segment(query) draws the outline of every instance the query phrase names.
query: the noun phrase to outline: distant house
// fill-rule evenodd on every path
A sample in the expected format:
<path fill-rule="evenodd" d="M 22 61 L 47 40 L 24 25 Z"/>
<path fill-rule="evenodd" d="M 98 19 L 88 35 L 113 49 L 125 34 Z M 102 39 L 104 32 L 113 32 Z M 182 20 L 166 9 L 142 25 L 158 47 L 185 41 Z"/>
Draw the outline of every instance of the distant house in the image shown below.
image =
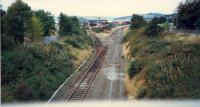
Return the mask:
<path fill-rule="evenodd" d="M 108 21 L 106 20 L 88 20 L 86 23 L 91 26 L 103 25 L 108 23 Z"/>

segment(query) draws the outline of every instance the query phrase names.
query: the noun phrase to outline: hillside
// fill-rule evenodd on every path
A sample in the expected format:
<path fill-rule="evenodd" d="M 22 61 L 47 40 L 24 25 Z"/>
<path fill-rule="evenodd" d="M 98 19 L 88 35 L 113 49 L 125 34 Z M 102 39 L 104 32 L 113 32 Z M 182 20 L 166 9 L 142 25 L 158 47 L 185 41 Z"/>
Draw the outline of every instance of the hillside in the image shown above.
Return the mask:
<path fill-rule="evenodd" d="M 14 102 L 37 101 L 47 101 L 53 94 L 56 89 L 63 83 L 65 79 L 69 77 L 82 62 L 86 57 L 87 59 L 92 52 L 91 48 L 92 44 L 91 38 L 87 35 L 77 35 L 73 37 L 62 37 L 59 41 L 48 44 L 38 43 L 34 43 L 27 45 L 17 45 L 11 49 L 4 51 L 1 56 L 2 60 L 1 94 L 1 98 L 3 103 L 8 102 Z"/>
<path fill-rule="evenodd" d="M 172 98 L 177 99 L 200 98 L 199 90 L 200 90 L 199 84 L 200 80 L 200 69 L 199 65 L 200 61 L 200 36 L 194 36 L 186 35 L 178 33 L 165 33 L 162 37 L 149 38 L 143 35 L 144 30 L 143 28 L 139 30 L 130 30 L 124 38 L 123 42 L 124 46 L 124 52 L 123 56 L 130 62 L 126 74 L 125 78 L 126 83 L 126 87 L 129 99 L 141 98 L 145 98 L 150 99 L 148 98 L 159 99 L 167 99 Z"/>
<path fill-rule="evenodd" d="M 119 17 L 114 19 L 114 21 L 119 21 L 117 20 L 122 21 L 130 21 L 131 20 L 131 16 L 122 16 L 124 17 Z"/>
<path fill-rule="evenodd" d="M 145 14 L 140 14 L 142 15 L 144 19 L 151 19 L 155 17 L 159 17 L 164 15 L 165 14 L 157 13 L 149 13 Z M 130 21 L 132 16 L 122 16 L 124 17 L 120 17 L 113 19 L 116 21 L 120 20 L 121 21 Z"/>

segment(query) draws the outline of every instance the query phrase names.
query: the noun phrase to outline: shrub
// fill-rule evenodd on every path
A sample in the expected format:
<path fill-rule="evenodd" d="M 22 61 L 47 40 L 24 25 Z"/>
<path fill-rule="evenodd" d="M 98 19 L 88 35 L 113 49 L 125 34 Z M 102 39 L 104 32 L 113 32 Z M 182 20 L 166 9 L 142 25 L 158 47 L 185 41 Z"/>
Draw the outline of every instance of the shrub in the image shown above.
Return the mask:
<path fill-rule="evenodd" d="M 30 87 L 25 81 L 21 80 L 17 83 L 15 93 L 15 98 L 21 100 L 25 101 L 30 100 L 31 100 L 33 96 L 32 95 L 32 91 Z"/>
<path fill-rule="evenodd" d="M 136 14 L 133 14 L 131 20 L 131 24 L 130 28 L 133 29 L 138 29 L 145 26 L 147 23 L 143 18 L 144 17 Z"/>
<path fill-rule="evenodd" d="M 71 38 L 68 38 L 68 39 L 64 41 L 64 42 L 69 44 L 76 48 L 83 49 L 83 48 L 80 42 L 78 42 L 78 41 Z"/>
<path fill-rule="evenodd" d="M 130 66 L 128 70 L 128 74 L 130 79 L 132 78 L 138 73 L 142 70 L 143 66 L 143 64 L 139 62 L 133 61 L 131 61 Z"/>
<path fill-rule="evenodd" d="M 49 98 L 53 93 L 54 91 L 58 86 L 60 84 L 71 74 L 74 68 L 73 64 L 73 60 L 77 58 L 65 48 L 69 46 L 61 42 L 53 42 L 45 46 L 44 44 L 34 45 L 29 46 L 19 45 L 12 49 L 6 51 L 2 53 L 2 81 L 1 81 L 3 89 L 9 89 L 9 93 L 4 90 L 3 93 L 6 92 L 2 97 L 3 101 L 6 102 L 15 100 L 18 101 L 37 100 L 37 101 L 41 100 L 45 100 Z M 7 97 L 9 95 L 12 97 Z"/>
<path fill-rule="evenodd" d="M 143 33 L 149 37 L 154 37 L 162 35 L 160 34 L 165 30 L 163 28 L 154 23 L 151 23 L 150 21 L 149 25 L 145 28 L 145 33 Z"/>

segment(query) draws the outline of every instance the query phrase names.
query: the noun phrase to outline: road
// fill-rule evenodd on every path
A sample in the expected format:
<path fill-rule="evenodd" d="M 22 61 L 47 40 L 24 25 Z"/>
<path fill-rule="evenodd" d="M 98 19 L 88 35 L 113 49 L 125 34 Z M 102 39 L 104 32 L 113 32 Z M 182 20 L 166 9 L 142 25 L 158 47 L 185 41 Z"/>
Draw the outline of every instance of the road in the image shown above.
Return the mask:
<path fill-rule="evenodd" d="M 100 70 L 99 71 L 87 94 L 85 98 L 85 100 L 124 100 L 126 99 L 125 94 L 124 77 L 124 73 L 123 60 L 121 56 L 122 52 L 122 48 L 121 41 L 123 36 L 123 32 L 122 29 L 118 29 L 111 34 L 113 34 L 113 38 L 109 43 L 109 48 L 107 54 L 103 63 Z"/>

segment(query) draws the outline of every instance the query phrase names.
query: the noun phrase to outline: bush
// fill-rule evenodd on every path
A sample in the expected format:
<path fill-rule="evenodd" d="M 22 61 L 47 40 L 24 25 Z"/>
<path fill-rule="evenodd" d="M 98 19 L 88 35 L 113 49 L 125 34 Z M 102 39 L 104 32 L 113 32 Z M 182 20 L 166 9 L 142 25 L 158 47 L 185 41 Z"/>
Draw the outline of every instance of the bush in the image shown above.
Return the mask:
<path fill-rule="evenodd" d="M 149 37 L 154 37 L 162 35 L 160 34 L 165 30 L 163 28 L 154 23 L 150 22 L 149 24 L 145 29 L 145 35 L 147 35 Z"/>
<path fill-rule="evenodd" d="M 142 70 L 143 66 L 143 64 L 135 61 L 131 61 L 130 66 L 128 70 L 128 74 L 130 79 L 132 78 Z"/>
<path fill-rule="evenodd" d="M 44 100 L 48 99 L 52 95 L 54 91 L 58 86 L 60 84 L 71 74 L 74 68 L 73 63 L 72 61 L 76 59 L 76 57 L 66 49 L 68 45 L 60 42 L 53 42 L 45 46 L 44 44 L 34 45 L 29 46 L 19 45 L 12 49 L 6 51 L 2 53 L 2 81 L 1 81 L 3 90 L 4 89 L 9 89 L 9 93 L 4 90 L 2 93 L 6 92 L 2 97 L 3 101 L 6 102 L 15 100 L 17 101 L 40 100 Z M 8 95 L 10 96 L 12 97 L 8 97 Z"/>
<path fill-rule="evenodd" d="M 17 99 L 25 101 L 31 100 L 33 96 L 32 95 L 32 91 L 30 87 L 31 86 L 27 86 L 29 85 L 24 81 L 22 80 L 18 82 L 16 86 L 15 97 Z"/>
<path fill-rule="evenodd" d="M 67 43 L 71 45 L 76 48 L 83 49 L 82 45 L 81 44 L 81 43 L 76 40 L 74 40 L 71 38 L 70 38 L 66 40 L 65 39 L 65 43 Z"/>
<path fill-rule="evenodd" d="M 142 18 L 144 17 L 136 14 L 133 14 L 131 20 L 131 24 L 130 28 L 133 29 L 138 29 L 142 27 L 146 26 L 147 22 Z"/>
<path fill-rule="evenodd" d="M 18 45 L 12 41 L 11 37 L 10 37 L 6 35 L 3 35 L 2 33 L 1 38 L 1 49 L 3 52 L 12 48 L 16 46 L 14 45 Z"/>

